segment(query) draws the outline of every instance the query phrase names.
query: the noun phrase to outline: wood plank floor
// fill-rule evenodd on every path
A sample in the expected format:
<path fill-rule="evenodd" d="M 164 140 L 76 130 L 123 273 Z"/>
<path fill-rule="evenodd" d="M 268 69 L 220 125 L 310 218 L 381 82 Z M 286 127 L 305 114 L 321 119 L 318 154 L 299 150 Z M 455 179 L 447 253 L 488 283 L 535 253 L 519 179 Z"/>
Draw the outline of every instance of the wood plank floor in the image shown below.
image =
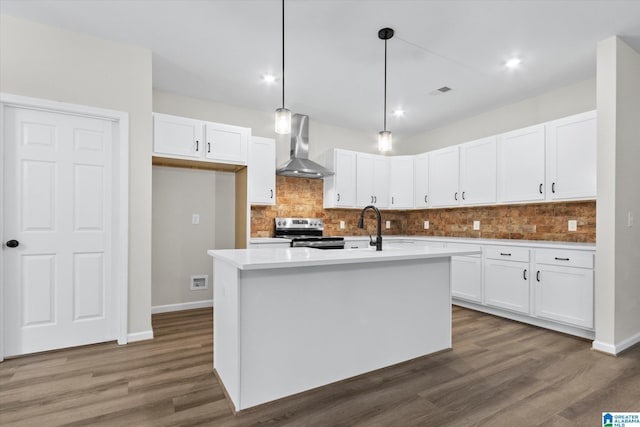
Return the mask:
<path fill-rule="evenodd" d="M 616 358 L 591 351 L 590 342 L 454 306 L 454 350 L 409 362 L 269 404 L 234 416 L 220 386 L 212 374 L 212 309 L 204 309 L 153 315 L 155 339 L 121 346 L 108 343 L 11 359 L 0 364 L 0 426 L 184 426 L 197 425 L 230 426 L 268 425 L 284 426 L 599 426 L 602 411 L 640 411 L 640 345 Z"/>

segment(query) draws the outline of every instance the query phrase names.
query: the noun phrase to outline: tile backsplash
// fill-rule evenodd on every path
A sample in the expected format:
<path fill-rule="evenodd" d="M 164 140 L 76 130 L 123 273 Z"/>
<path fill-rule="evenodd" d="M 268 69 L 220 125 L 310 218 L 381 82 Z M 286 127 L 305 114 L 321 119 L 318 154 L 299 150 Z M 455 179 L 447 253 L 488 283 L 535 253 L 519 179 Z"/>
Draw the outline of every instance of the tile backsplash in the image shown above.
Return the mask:
<path fill-rule="evenodd" d="M 542 203 L 515 205 L 500 205 L 435 209 L 407 210 L 400 211 L 382 210 L 382 221 L 390 221 L 391 228 L 387 229 L 383 226 L 383 234 L 512 239 L 540 240 L 595 243 L 596 226 L 596 201 L 591 201 Z M 274 217 L 312 217 L 323 218 L 325 222 L 325 235 L 358 235 L 375 234 L 376 223 L 374 212 L 367 211 L 364 230 L 358 229 L 356 225 L 360 214 L 360 209 L 323 209 L 323 180 L 276 176 L 276 206 L 251 206 L 251 237 L 274 237 Z M 577 220 L 577 231 L 568 231 L 568 220 Z M 474 221 L 480 221 L 480 230 L 473 230 Z M 345 221 L 345 229 L 339 229 L 340 221 Z M 429 221 L 429 229 L 423 229 L 424 221 Z"/>

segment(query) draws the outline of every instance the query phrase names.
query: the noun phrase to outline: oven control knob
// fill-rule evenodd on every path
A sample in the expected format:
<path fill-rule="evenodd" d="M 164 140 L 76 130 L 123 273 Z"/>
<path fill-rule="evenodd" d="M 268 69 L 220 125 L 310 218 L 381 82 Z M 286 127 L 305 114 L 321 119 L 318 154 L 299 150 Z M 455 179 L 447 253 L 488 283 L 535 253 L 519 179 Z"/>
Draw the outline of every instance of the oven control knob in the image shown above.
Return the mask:
<path fill-rule="evenodd" d="M 279 226 L 281 226 L 281 221 L 278 221 L 277 224 Z"/>

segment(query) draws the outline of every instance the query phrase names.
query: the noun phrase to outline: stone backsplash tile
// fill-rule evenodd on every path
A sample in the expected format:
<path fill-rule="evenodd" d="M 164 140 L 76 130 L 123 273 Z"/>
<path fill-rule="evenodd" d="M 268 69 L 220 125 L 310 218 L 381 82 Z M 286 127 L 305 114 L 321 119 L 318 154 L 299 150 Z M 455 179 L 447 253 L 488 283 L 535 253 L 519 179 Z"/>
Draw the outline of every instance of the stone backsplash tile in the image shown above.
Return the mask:
<path fill-rule="evenodd" d="M 385 235 L 410 235 L 510 239 L 541 240 L 595 243 L 596 201 L 540 203 L 532 204 L 468 207 L 401 211 L 382 210 L 383 221 L 390 221 L 391 228 L 382 230 Z M 251 237 L 274 237 L 274 218 L 279 217 L 315 217 L 325 219 L 325 235 L 364 235 L 376 233 L 375 213 L 368 211 L 365 218 L 365 229 L 361 230 L 356 227 L 361 209 L 323 209 L 323 180 L 277 176 L 276 181 L 277 190 L 275 206 L 251 206 Z M 567 231 L 568 220 L 577 220 L 577 231 L 571 232 Z M 480 230 L 473 230 L 473 220 L 480 221 Z M 428 220 L 431 227 L 427 230 L 423 230 L 423 222 Z M 345 229 L 339 229 L 340 221 L 345 221 Z"/>

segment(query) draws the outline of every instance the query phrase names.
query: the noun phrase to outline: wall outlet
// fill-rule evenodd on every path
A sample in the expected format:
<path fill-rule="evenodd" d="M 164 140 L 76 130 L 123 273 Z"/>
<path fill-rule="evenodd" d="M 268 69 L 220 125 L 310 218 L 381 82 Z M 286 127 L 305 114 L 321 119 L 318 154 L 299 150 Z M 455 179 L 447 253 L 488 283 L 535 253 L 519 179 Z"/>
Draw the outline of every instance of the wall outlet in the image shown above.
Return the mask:
<path fill-rule="evenodd" d="M 473 229 L 476 230 L 480 230 L 480 221 L 474 220 L 473 223 Z"/>
<path fill-rule="evenodd" d="M 339 222 L 339 228 L 341 229 L 345 229 L 345 221 L 340 220 L 342 221 Z"/>
<path fill-rule="evenodd" d="M 190 289 L 193 290 L 203 290 L 208 289 L 208 275 L 192 275 L 191 278 L 190 285 Z"/>
<path fill-rule="evenodd" d="M 568 220 L 568 231 L 577 231 L 577 220 Z"/>
<path fill-rule="evenodd" d="M 429 221 L 424 221 L 423 228 L 425 229 L 429 229 L 430 224 Z"/>
<path fill-rule="evenodd" d="M 192 217 L 192 224 L 194 225 L 198 225 L 200 222 L 200 215 L 198 214 L 193 214 Z"/>
<path fill-rule="evenodd" d="M 392 221 L 388 220 L 386 222 L 386 229 L 390 229 L 391 227 L 391 222 Z"/>

